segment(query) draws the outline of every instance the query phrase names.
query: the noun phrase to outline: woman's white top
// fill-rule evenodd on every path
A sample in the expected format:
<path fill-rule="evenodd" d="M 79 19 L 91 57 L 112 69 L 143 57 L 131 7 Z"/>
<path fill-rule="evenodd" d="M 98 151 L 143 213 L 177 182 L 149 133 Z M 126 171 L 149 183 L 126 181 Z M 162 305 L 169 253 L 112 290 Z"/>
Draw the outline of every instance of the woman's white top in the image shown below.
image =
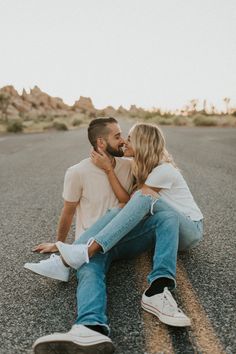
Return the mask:
<path fill-rule="evenodd" d="M 185 180 L 179 170 L 170 163 L 163 162 L 152 170 L 152 171 L 148 176 L 145 185 L 152 187 L 161 188 L 161 190 L 159 193 L 163 199 L 171 206 L 177 210 L 183 213 L 187 216 L 196 221 L 203 219 L 203 216 L 194 199 Z"/>

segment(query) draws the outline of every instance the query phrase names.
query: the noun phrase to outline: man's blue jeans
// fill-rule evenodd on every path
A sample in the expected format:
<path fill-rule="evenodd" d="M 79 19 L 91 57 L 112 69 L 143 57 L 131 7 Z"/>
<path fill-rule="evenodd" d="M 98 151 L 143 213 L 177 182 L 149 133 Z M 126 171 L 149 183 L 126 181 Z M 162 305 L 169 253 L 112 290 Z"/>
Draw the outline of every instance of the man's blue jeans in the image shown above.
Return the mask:
<path fill-rule="evenodd" d="M 148 277 L 148 283 L 152 283 L 156 279 L 162 277 L 172 278 L 175 282 L 178 245 L 181 250 L 190 248 L 197 243 L 202 237 L 202 222 L 193 222 L 184 215 L 179 213 L 161 199 L 158 199 L 154 206 L 154 215 L 147 215 L 125 236 L 108 252 L 104 253 L 100 253 L 90 259 L 89 263 L 82 266 L 77 272 L 78 283 L 77 292 L 77 324 L 94 325 L 98 324 L 106 327 L 109 332 L 106 311 L 106 287 L 105 278 L 110 265 L 113 260 L 129 258 L 134 257 L 150 248 L 154 247 L 153 268 Z M 115 208 L 110 210 L 90 228 L 84 233 L 80 237 L 75 243 L 86 243 L 89 238 L 96 238 L 100 231 L 113 220 L 112 227 L 115 235 L 114 229 L 115 221 L 123 209 Z M 139 203 L 143 204 L 145 208 L 148 204 L 150 210 L 153 200 L 150 196 L 143 196 L 139 199 Z M 125 217 L 129 221 L 129 215 L 125 214 L 123 221 L 126 225 Z M 138 214 L 138 218 L 142 214 Z"/>

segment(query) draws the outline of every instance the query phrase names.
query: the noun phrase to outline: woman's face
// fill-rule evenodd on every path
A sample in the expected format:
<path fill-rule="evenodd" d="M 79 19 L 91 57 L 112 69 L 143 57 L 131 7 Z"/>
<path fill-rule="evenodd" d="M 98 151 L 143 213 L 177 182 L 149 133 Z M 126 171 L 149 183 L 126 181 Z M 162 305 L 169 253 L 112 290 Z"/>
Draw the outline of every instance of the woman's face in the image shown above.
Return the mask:
<path fill-rule="evenodd" d="M 131 133 L 130 131 L 127 139 L 126 141 L 125 139 L 124 150 L 124 156 L 127 157 L 134 157 L 134 151 L 130 138 Z"/>

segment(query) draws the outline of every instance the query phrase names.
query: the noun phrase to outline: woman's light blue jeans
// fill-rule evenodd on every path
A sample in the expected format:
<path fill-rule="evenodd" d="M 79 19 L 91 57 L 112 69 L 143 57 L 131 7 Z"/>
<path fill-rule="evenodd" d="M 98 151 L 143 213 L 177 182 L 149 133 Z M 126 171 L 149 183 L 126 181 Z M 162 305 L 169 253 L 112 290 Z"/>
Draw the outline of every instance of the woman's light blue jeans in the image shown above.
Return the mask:
<path fill-rule="evenodd" d="M 199 240 L 198 233 L 203 231 L 203 226 L 202 221 L 192 221 L 191 219 L 170 206 L 160 198 L 156 198 L 150 195 L 144 194 L 140 191 L 137 191 L 123 209 L 115 208 L 115 217 L 111 214 L 100 219 L 82 235 L 79 239 L 74 242 L 75 244 L 85 242 L 92 238 L 101 246 L 104 253 L 108 252 L 112 248 L 126 235 L 145 217 L 151 214 L 158 213 L 163 210 L 174 211 L 178 214 L 180 220 L 179 227 L 180 238 L 179 239 L 179 250 L 186 250 L 193 247 Z"/>
<path fill-rule="evenodd" d="M 77 272 L 78 283 L 77 290 L 77 316 L 76 323 L 87 325 L 103 325 L 109 333 L 108 320 L 106 314 L 106 274 L 112 261 L 119 259 L 132 258 L 149 249 L 154 247 L 153 263 L 153 267 L 147 278 L 149 284 L 158 278 L 165 277 L 175 280 L 176 274 L 177 250 L 187 250 L 193 247 L 202 239 L 203 229 L 202 221 L 195 222 L 177 211 L 170 206 L 161 198 L 156 201 L 150 195 L 143 195 L 139 190 L 123 209 L 118 208 L 114 208 L 110 210 L 90 228 L 83 233 L 75 243 L 78 244 L 85 243 L 91 238 L 98 240 L 106 253 L 99 253 L 90 259 L 89 263 L 82 266 Z M 154 215 L 149 215 L 152 208 Z"/>

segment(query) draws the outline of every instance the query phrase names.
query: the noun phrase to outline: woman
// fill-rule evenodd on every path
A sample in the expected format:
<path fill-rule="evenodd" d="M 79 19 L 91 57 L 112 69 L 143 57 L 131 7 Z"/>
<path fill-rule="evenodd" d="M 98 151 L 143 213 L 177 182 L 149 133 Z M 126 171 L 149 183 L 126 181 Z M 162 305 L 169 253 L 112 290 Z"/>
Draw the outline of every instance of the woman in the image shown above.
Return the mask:
<path fill-rule="evenodd" d="M 98 252 L 107 252 L 143 219 L 149 213 L 157 213 L 165 208 L 172 209 L 179 215 L 179 225 L 175 226 L 179 228 L 179 250 L 186 250 L 196 245 L 202 237 L 203 231 L 203 215 L 194 200 L 185 180 L 172 159 L 165 146 L 165 140 L 163 134 L 157 125 L 140 123 L 133 126 L 130 131 L 126 145 L 125 157 L 133 157 L 133 174 L 135 179 L 135 183 L 132 196 L 128 203 L 123 208 L 117 209 L 116 213 L 111 213 L 110 220 L 106 215 L 99 220 L 81 236 L 83 240 L 83 245 L 80 238 L 70 245 L 58 241 L 56 245 L 61 255 L 63 262 L 62 267 L 69 266 L 75 269 L 79 268 Z M 104 155 L 100 156 L 96 152 L 92 152 L 92 160 L 101 168 L 107 168 L 109 162 Z M 50 258 L 48 261 L 50 267 Z M 104 219 L 106 223 L 104 226 Z"/>

